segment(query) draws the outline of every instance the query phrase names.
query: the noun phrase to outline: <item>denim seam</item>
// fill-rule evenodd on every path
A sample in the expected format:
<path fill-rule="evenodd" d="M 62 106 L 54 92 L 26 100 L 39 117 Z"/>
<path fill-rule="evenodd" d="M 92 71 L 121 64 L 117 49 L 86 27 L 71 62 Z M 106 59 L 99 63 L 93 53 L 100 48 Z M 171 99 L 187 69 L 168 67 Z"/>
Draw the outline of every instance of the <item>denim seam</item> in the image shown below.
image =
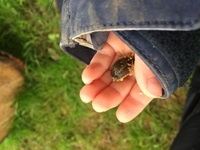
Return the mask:
<path fill-rule="evenodd" d="M 177 65 L 177 62 L 175 56 L 173 55 L 169 52 L 171 57 L 173 60 L 176 66 L 172 66 L 172 65 L 169 64 L 174 72 L 176 79 L 178 83 L 177 82 L 178 86 L 180 85 L 180 81 L 178 80 L 177 73 L 175 70 L 175 69 Z"/>
<path fill-rule="evenodd" d="M 178 26 L 178 25 L 182 27 L 189 26 L 193 26 L 200 21 L 200 20 L 196 19 L 197 20 L 184 21 L 186 22 L 182 21 L 176 21 L 178 22 L 172 21 L 154 21 L 134 22 L 136 23 L 132 22 L 120 22 L 114 23 L 98 24 L 84 26 L 86 25 L 83 26 L 80 26 L 79 29 L 76 29 L 71 32 L 73 33 L 77 32 L 77 30 L 81 31 L 95 28 L 99 26 L 107 27 L 118 26 L 116 27 L 125 26 L 132 25 L 136 27 L 138 26 L 141 27 L 142 25 L 146 25 L 146 27 L 151 27 L 153 25 L 164 25 L 165 27 L 169 27 L 170 25 L 173 26 Z"/>
<path fill-rule="evenodd" d="M 69 42 L 70 44 L 71 39 L 70 38 L 71 35 L 70 30 L 71 29 L 70 26 L 70 19 L 71 21 L 70 16 L 70 7 L 69 3 L 70 5 L 70 0 L 66 0 L 66 8 L 67 16 L 66 17 L 67 29 L 68 33 L 67 31 L 67 39 L 66 39 L 68 44 Z"/>

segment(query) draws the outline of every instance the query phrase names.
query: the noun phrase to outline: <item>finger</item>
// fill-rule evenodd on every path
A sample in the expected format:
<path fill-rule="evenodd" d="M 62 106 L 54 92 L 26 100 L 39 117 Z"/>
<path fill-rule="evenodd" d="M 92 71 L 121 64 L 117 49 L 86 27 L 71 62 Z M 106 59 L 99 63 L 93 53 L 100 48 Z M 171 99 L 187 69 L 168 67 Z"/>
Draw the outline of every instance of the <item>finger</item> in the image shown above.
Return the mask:
<path fill-rule="evenodd" d="M 116 113 L 116 115 L 119 121 L 125 123 L 130 121 L 136 117 L 136 116 L 140 114 L 143 109 L 149 104 L 152 99 L 153 98 L 148 97 L 144 94 L 143 94 L 138 85 L 139 84 L 135 84 L 133 88 L 130 93 L 120 105 Z"/>
<path fill-rule="evenodd" d="M 115 51 L 122 54 L 122 55 L 126 55 L 128 53 L 133 52 L 119 37 L 112 32 L 110 32 L 107 42 L 109 44 L 113 47 L 114 50 L 115 48 Z"/>
<path fill-rule="evenodd" d="M 162 87 L 156 76 L 154 74 L 140 58 L 139 56 L 135 55 L 135 73 L 137 82 L 139 86 L 143 93 L 149 97 L 151 97 L 153 98 L 162 96 Z"/>
<path fill-rule="evenodd" d="M 97 52 L 91 61 L 91 62 L 84 70 L 82 74 L 82 79 L 85 84 L 89 84 L 93 81 L 101 77 L 104 72 L 109 68 L 112 62 L 115 55 L 115 53 L 113 49 L 109 44 L 105 44 L 105 45 L 102 50 L 97 51 Z"/>
<path fill-rule="evenodd" d="M 133 77 L 129 77 L 125 78 L 122 82 L 113 82 L 106 88 L 97 95 L 92 102 L 93 109 L 98 112 L 103 112 L 115 107 L 120 104 L 123 100 L 128 94 L 130 92 L 131 88 L 135 82 L 135 78 L 132 76 Z"/>
<path fill-rule="evenodd" d="M 80 91 L 80 97 L 83 102 L 88 103 L 91 101 L 104 89 L 112 82 L 112 79 L 110 75 L 110 71 L 107 71 L 101 76 L 102 77 L 94 81 L 90 84 L 86 84 Z"/>

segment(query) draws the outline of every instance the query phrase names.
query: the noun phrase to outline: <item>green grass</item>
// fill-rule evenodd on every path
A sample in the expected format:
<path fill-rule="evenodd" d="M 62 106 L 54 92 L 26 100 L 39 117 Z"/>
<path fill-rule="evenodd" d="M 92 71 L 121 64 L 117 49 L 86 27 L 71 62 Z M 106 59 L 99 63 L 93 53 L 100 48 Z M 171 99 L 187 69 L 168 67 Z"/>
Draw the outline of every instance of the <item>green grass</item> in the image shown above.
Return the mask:
<path fill-rule="evenodd" d="M 187 88 L 178 89 L 174 95 L 169 100 L 155 100 L 134 120 L 126 124 L 119 123 L 115 116 L 116 109 L 100 114 L 93 111 L 90 105 L 83 104 L 79 97 L 79 91 L 83 85 L 81 79 L 81 75 L 84 65 L 71 58 L 62 52 L 59 47 L 60 23 L 60 15 L 55 6 L 50 7 L 51 0 L 34 0 L 30 1 L 20 0 L 11 1 L 5 0 L 0 0 L 0 49 L 7 51 L 22 59 L 26 65 L 25 77 L 26 81 L 23 90 L 16 99 L 17 103 L 17 108 L 16 119 L 8 137 L 0 144 L 0 149 L 5 150 L 133 150 L 164 150 L 168 149 L 179 128 L 179 122 Z"/>

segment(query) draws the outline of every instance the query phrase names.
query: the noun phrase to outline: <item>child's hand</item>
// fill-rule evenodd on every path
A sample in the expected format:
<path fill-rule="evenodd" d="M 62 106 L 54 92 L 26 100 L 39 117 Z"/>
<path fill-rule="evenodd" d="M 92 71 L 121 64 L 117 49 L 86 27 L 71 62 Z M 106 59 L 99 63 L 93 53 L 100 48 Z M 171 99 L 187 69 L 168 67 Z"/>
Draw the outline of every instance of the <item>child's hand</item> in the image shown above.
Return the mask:
<path fill-rule="evenodd" d="M 99 112 L 103 112 L 115 107 L 119 105 L 116 115 L 120 122 L 129 122 L 139 114 L 149 103 L 153 98 L 162 96 L 162 88 L 159 82 L 155 76 L 149 68 L 143 62 L 136 54 L 135 57 L 135 62 L 134 75 L 126 77 L 122 82 L 112 82 L 110 71 L 113 64 L 117 60 L 124 55 L 128 54 L 133 51 L 118 38 L 115 34 L 111 32 L 105 45 L 104 48 L 96 53 L 91 62 L 85 69 L 82 74 L 82 80 L 86 85 L 82 88 L 80 92 L 80 96 L 83 102 L 87 103 L 92 101 L 92 105 L 95 111 Z"/>

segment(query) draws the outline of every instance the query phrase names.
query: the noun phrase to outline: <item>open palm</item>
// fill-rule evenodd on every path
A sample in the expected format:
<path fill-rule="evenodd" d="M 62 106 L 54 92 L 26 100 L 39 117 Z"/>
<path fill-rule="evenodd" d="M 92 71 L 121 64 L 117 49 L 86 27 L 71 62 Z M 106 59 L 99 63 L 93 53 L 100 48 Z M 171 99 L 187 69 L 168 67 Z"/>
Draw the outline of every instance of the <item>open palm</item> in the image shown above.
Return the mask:
<path fill-rule="evenodd" d="M 82 79 L 85 85 L 80 92 L 80 96 L 83 102 L 88 103 L 92 101 L 92 105 L 95 111 L 99 112 L 103 112 L 115 107 L 119 105 L 117 110 L 116 115 L 119 121 L 124 122 L 128 122 L 137 116 L 150 102 L 154 97 L 158 97 L 162 95 L 162 89 L 160 84 L 153 73 L 151 71 L 136 54 L 135 57 L 135 65 L 134 72 L 133 76 L 129 76 L 125 78 L 122 82 L 113 82 L 110 72 L 113 63 L 121 57 L 128 54 L 133 51 L 125 44 L 113 33 L 111 32 L 105 45 L 102 50 L 100 50 L 96 53 L 91 62 L 84 70 L 82 74 Z"/>

